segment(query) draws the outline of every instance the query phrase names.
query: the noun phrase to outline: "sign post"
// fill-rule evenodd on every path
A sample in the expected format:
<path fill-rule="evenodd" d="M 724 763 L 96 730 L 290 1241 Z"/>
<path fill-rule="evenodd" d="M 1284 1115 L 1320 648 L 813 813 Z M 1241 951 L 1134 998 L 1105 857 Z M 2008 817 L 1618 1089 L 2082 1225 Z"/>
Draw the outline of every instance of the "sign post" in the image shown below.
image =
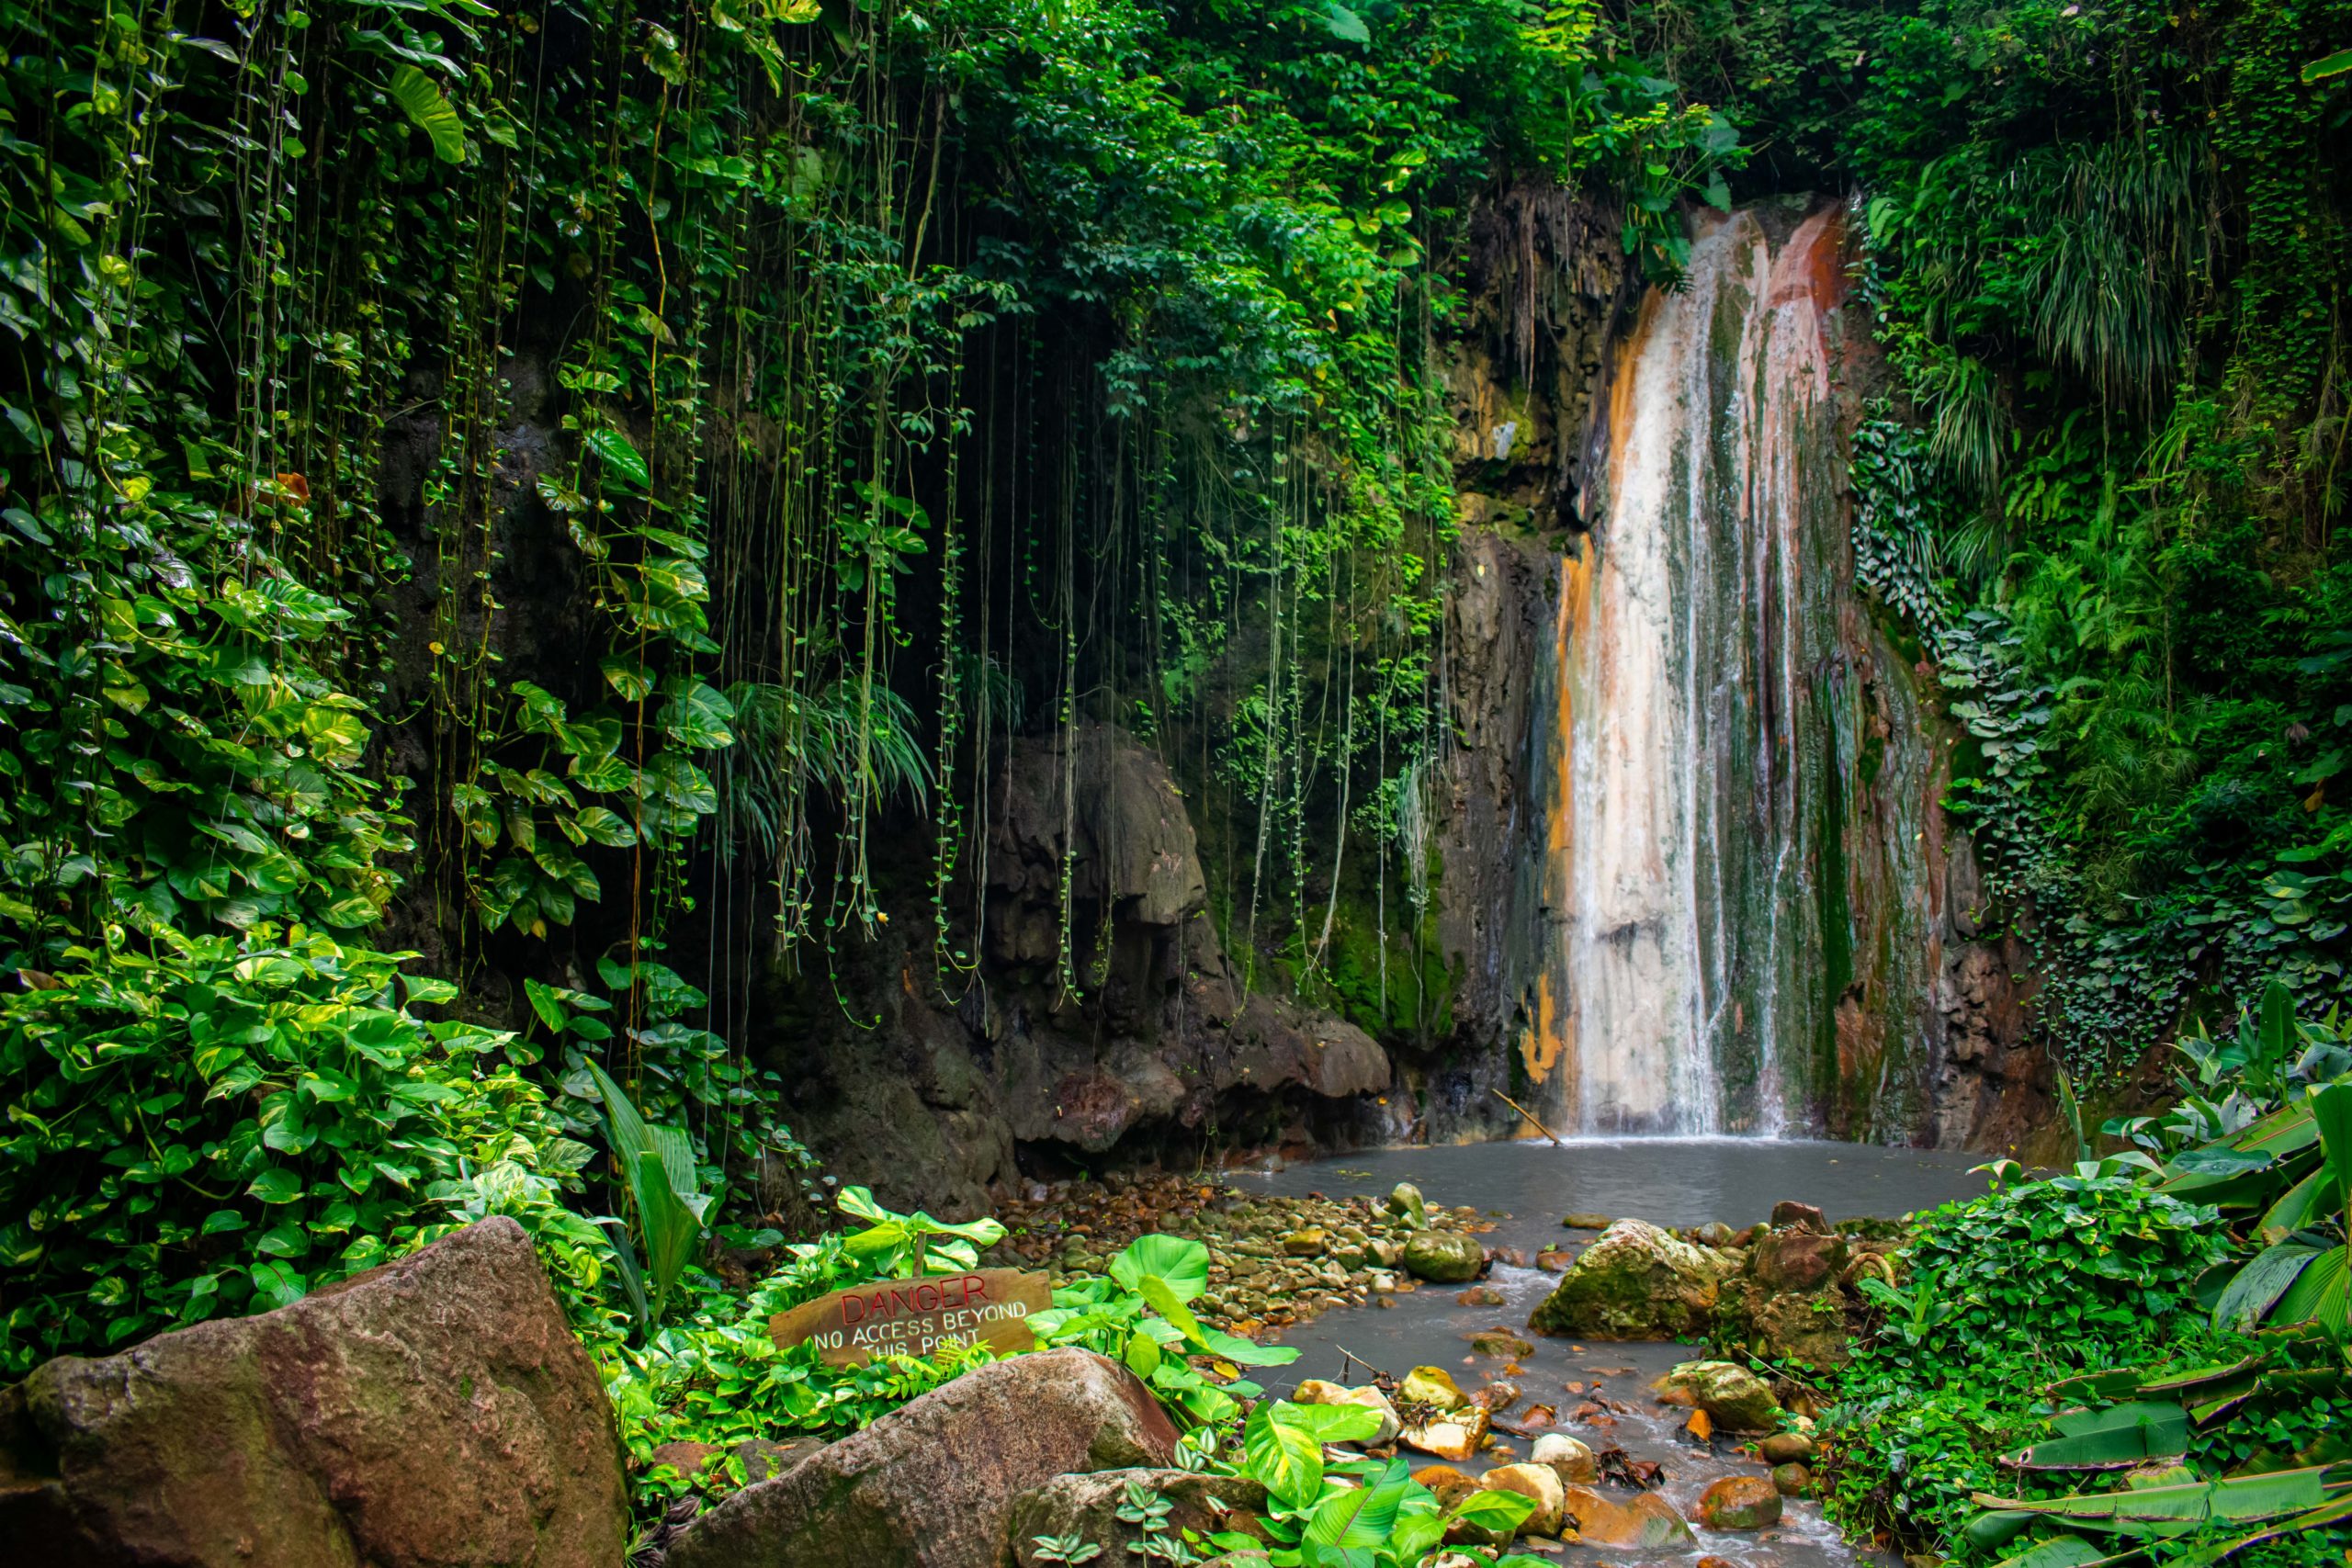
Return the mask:
<path fill-rule="evenodd" d="M 770 1335 L 780 1348 L 812 1340 L 827 1365 L 859 1366 L 877 1356 L 898 1354 L 922 1359 L 947 1346 L 986 1343 L 1002 1354 L 1031 1349 L 1035 1341 L 1026 1321 L 1030 1314 L 1051 1307 L 1050 1277 L 1012 1269 L 989 1269 L 908 1280 L 876 1280 L 831 1292 L 773 1317 Z"/>

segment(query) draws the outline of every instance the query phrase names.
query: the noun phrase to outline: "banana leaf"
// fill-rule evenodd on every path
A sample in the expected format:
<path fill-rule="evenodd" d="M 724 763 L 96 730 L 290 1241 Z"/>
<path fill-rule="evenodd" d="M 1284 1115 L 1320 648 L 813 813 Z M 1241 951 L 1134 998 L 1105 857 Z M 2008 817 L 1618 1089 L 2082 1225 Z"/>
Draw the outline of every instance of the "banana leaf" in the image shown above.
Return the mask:
<path fill-rule="evenodd" d="M 2258 1221 L 2255 1230 L 2266 1240 L 2276 1244 L 2309 1225 L 2316 1219 L 2341 1205 L 2341 1186 L 2332 1170 L 2322 1165 L 2294 1184 Z"/>
<path fill-rule="evenodd" d="M 2290 1323 L 2312 1322 L 2340 1342 L 2352 1337 L 2352 1269 L 2347 1269 L 2347 1248 L 2340 1245 L 2311 1259 L 2278 1300 L 2274 1312 L 2279 1320 Z"/>
<path fill-rule="evenodd" d="M 2074 1411 L 2057 1416 L 2052 1424 L 2061 1435 L 2001 1460 L 2005 1465 L 2024 1470 L 2120 1470 L 2160 1457 L 2176 1457 L 2186 1451 L 2188 1434 L 2188 1416 L 2177 1403 L 2135 1401 L 2098 1411 Z"/>
<path fill-rule="evenodd" d="M 2075 1376 L 2049 1385 L 2042 1390 L 2044 1396 L 2058 1404 L 2072 1404 L 2093 1400 L 2112 1400 L 2127 1394 L 2146 1393 L 2142 1372 L 2136 1369 L 2121 1368 Z"/>
<path fill-rule="evenodd" d="M 2352 1497 L 2341 1498 L 2237 1539 L 2192 1549 L 2170 1560 L 2165 1568 L 2207 1568 L 2247 1548 L 2308 1529 L 2329 1527 L 2352 1518 Z"/>
<path fill-rule="evenodd" d="M 2282 1242 L 2257 1254 L 2231 1280 L 2214 1308 L 2211 1321 L 2216 1327 L 2249 1332 L 2276 1306 L 2321 1252 L 2321 1248 L 2297 1242 Z"/>
<path fill-rule="evenodd" d="M 2061 1535 L 2036 1542 L 2025 1551 L 2002 1561 L 1996 1568 L 2087 1568 L 2088 1564 L 2106 1561 L 2105 1551 L 2077 1536 Z"/>
<path fill-rule="evenodd" d="M 2007 1499 L 1979 1493 L 1973 1498 L 1981 1507 L 1998 1512 L 2040 1515 L 2063 1522 L 2069 1529 L 2141 1537 L 2166 1538 L 2190 1533 L 2212 1522 L 2251 1523 L 2320 1507 L 2326 1500 L 2323 1485 L 2326 1466 L 2185 1484 L 2038 1500 Z"/>

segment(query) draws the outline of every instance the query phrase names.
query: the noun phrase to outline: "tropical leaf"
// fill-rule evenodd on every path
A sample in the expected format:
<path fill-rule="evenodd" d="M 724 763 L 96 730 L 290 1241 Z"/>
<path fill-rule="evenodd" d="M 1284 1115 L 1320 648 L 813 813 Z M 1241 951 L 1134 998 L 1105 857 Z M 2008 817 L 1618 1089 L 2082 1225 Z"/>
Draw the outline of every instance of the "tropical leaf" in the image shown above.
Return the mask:
<path fill-rule="evenodd" d="M 1141 1278 L 1151 1274 L 1164 1280 L 1179 1301 L 1189 1302 L 1207 1291 L 1209 1255 L 1206 1246 L 1196 1240 L 1155 1234 L 1140 1236 L 1111 1261 L 1110 1275 L 1125 1289 L 1139 1292 Z"/>
<path fill-rule="evenodd" d="M 2213 1309 L 2211 1319 L 2215 1326 L 2248 1332 L 2267 1314 L 2323 1249 L 2304 1244 L 2290 1242 L 2274 1245 L 2250 1260 L 2228 1283 Z"/>
<path fill-rule="evenodd" d="M 2037 1470 L 2096 1470 L 2126 1468 L 2155 1457 L 2179 1455 L 2187 1449 L 2188 1431 L 2188 1415 L 2177 1403 L 2134 1402 L 2095 1412 L 2073 1412 L 2057 1417 L 2052 1424 L 2062 1436 L 2035 1445 L 2002 1461 L 2016 1468 Z"/>
<path fill-rule="evenodd" d="M 2296 1276 L 2291 1285 L 2278 1298 L 2273 1314 L 2282 1323 L 2313 1322 L 2340 1343 L 2352 1336 L 2352 1269 L 2347 1269 L 2347 1248 L 2340 1245 L 2314 1257 Z"/>
<path fill-rule="evenodd" d="M 1330 36 L 1342 41 L 1369 45 L 1372 40 L 1367 26 L 1356 12 L 1332 0 L 1327 6 L 1325 21 Z"/>
<path fill-rule="evenodd" d="M 1363 1442 L 1370 1438 L 1382 1427 L 1382 1416 L 1377 1410 L 1356 1404 L 1298 1404 L 1284 1402 L 1272 1406 L 1272 1419 L 1302 1430 L 1320 1443 Z"/>
<path fill-rule="evenodd" d="M 1262 1404 L 1252 1412 L 1243 1430 L 1244 1470 L 1273 1496 L 1294 1507 L 1305 1507 L 1320 1491 L 1324 1470 L 1321 1447 L 1310 1434 L 1295 1426 L 1274 1420 L 1270 1406 Z"/>
<path fill-rule="evenodd" d="M 2305 64 L 2301 69 L 2301 79 L 2306 85 L 2352 71 L 2352 49 L 2346 49 Z"/>
<path fill-rule="evenodd" d="M 651 480 L 649 464 L 623 431 L 610 427 L 598 427 L 584 433 L 582 444 L 602 460 L 607 472 L 619 478 L 639 491 L 650 491 Z"/>
<path fill-rule="evenodd" d="M 2036 1542 L 2025 1551 L 2001 1562 L 1996 1568 L 2082 1568 L 2107 1556 L 2102 1549 L 2075 1535 L 2062 1535 Z"/>
<path fill-rule="evenodd" d="M 1378 1547 L 1388 1542 L 1409 1483 L 1394 1483 L 1375 1487 L 1361 1487 L 1334 1493 L 1320 1504 L 1306 1526 L 1303 1540 L 1317 1545 L 1344 1549 Z"/>
<path fill-rule="evenodd" d="M 2318 1507 L 2324 1500 L 2323 1486 L 2325 1466 L 2186 1484 L 2039 1500 L 2007 1499 L 1978 1493 L 1973 1500 L 1986 1509 L 2053 1517 L 2075 1529 L 2113 1532 L 2128 1536 L 2165 1538 L 2189 1533 L 2211 1522 L 2248 1523 Z"/>
<path fill-rule="evenodd" d="M 461 119 L 437 84 L 415 65 L 403 63 L 394 68 L 390 84 L 390 94 L 410 120 L 426 135 L 438 160 L 456 164 L 463 160 L 466 145 Z"/>
<path fill-rule="evenodd" d="M 1535 1510 L 1535 1500 L 1516 1492 L 1502 1490 L 1483 1490 L 1465 1496 L 1449 1511 L 1449 1519 L 1501 1535 L 1513 1531 Z"/>

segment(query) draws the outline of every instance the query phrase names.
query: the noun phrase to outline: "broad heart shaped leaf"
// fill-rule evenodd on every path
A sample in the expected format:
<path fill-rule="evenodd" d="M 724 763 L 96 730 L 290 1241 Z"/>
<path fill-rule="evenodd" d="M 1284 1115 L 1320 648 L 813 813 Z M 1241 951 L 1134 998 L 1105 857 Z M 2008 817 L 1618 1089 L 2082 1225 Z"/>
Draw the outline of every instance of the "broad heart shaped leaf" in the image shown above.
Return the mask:
<path fill-rule="evenodd" d="M 1462 1523 L 1500 1533 L 1516 1529 L 1535 1510 L 1535 1500 L 1515 1492 L 1497 1490 L 1476 1492 L 1466 1496 L 1450 1511 L 1449 1517 Z"/>
<path fill-rule="evenodd" d="M 835 1201 L 840 1211 L 851 1217 L 865 1221 L 871 1225 L 899 1218 L 888 1211 L 882 1209 L 875 1200 L 869 1189 L 860 1186 L 851 1186 L 843 1189 Z"/>
<path fill-rule="evenodd" d="M 2249 1332 L 2272 1308 L 2319 1253 L 2319 1248 L 2290 1242 L 2273 1246 L 2253 1258 L 2231 1279 L 2213 1309 L 2211 1320 L 2216 1327 Z"/>
<path fill-rule="evenodd" d="M 390 86 L 390 95 L 410 120 L 426 134 L 436 156 L 442 162 L 455 164 L 463 160 L 466 142 L 459 117 L 440 88 L 428 75 L 413 64 L 402 63 L 393 70 Z"/>
<path fill-rule="evenodd" d="M 1205 1326 L 1176 1295 L 1169 1282 L 1158 1274 L 1140 1275 L 1136 1292 L 1187 1340 L 1238 1365 L 1277 1366 L 1291 1364 L 1300 1353 L 1296 1347 L 1261 1347 L 1247 1339 Z"/>
<path fill-rule="evenodd" d="M 1268 1405 L 1259 1405 L 1244 1427 L 1244 1472 L 1265 1486 L 1270 1495 L 1292 1507 L 1303 1508 L 1312 1502 L 1322 1486 L 1324 1465 L 1320 1446 L 1308 1433 L 1288 1424 L 1273 1421 Z"/>
<path fill-rule="evenodd" d="M 620 478 L 639 492 L 650 488 L 650 467 L 624 432 L 611 427 L 598 427 L 589 431 L 582 436 L 583 444 L 602 460 L 607 472 Z"/>
<path fill-rule="evenodd" d="M 1269 1412 L 1272 1420 L 1305 1431 L 1319 1443 L 1361 1442 L 1372 1437 L 1381 1427 L 1380 1413 L 1365 1406 L 1351 1404 L 1298 1404 L 1280 1401 Z"/>
<path fill-rule="evenodd" d="M 1326 11 L 1325 21 L 1330 36 L 1339 40 L 1365 45 L 1370 45 L 1371 36 L 1365 24 L 1355 11 L 1330 0 Z"/>
<path fill-rule="evenodd" d="M 1417 1562 L 1422 1554 L 1439 1543 L 1445 1532 L 1446 1525 L 1442 1517 L 1434 1512 L 1410 1512 L 1399 1517 L 1393 1527 L 1388 1543 L 1398 1562 Z"/>
<path fill-rule="evenodd" d="M 2314 1322 L 2340 1344 L 2352 1337 L 2352 1269 L 2347 1269 L 2347 1248 L 2340 1245 L 2313 1258 L 2278 1301 L 2275 1315 L 2281 1324 Z"/>
<path fill-rule="evenodd" d="M 1110 1274 L 1123 1288 L 1141 1293 L 1141 1279 L 1148 1275 L 1158 1276 L 1180 1302 L 1189 1302 L 1205 1292 L 1208 1283 L 1209 1251 L 1202 1242 L 1154 1233 L 1139 1237 L 1111 1261 Z"/>
<path fill-rule="evenodd" d="M 1403 1484 L 1392 1484 L 1373 1488 L 1353 1488 L 1334 1493 L 1319 1505 L 1306 1528 L 1303 1540 L 1318 1545 L 1349 1548 L 1373 1548 L 1387 1542 L 1407 1489 Z"/>

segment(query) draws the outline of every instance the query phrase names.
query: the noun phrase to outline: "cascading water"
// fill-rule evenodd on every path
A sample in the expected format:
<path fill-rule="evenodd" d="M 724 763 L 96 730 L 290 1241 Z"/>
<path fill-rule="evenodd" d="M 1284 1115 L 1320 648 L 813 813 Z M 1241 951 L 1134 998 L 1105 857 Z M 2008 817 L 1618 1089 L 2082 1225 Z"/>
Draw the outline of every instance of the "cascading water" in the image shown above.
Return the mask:
<path fill-rule="evenodd" d="M 1839 797 L 1852 748 L 1838 741 L 1838 584 L 1846 541 L 1829 320 L 1845 292 L 1838 214 L 1816 212 L 1776 248 L 1755 214 L 1702 219 L 1681 291 L 1650 293 L 1617 361 L 1606 414 L 1606 452 L 1583 550 L 1562 563 L 1555 711 L 1542 740 L 1549 834 L 1544 896 L 1549 929 L 1522 1057 L 1563 1124 L 1584 1132 L 1774 1133 L 1809 1121 L 1806 1088 L 1816 1054 L 1837 1048 L 1831 1010 L 1850 969 Z"/>

